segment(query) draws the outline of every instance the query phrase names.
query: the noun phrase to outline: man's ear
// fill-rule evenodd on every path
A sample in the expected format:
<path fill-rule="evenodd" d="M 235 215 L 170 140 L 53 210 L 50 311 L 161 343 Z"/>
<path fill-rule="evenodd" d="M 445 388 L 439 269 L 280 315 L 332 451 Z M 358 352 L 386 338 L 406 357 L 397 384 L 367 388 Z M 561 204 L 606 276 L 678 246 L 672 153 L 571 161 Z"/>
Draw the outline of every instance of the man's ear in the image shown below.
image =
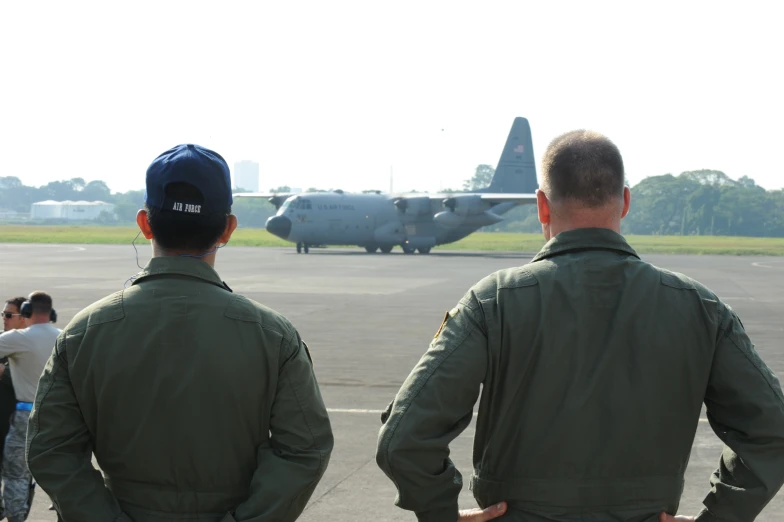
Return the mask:
<path fill-rule="evenodd" d="M 227 222 L 226 227 L 224 231 L 219 240 L 219 242 L 225 245 L 228 243 L 233 233 L 238 226 L 238 222 L 237 218 L 234 214 L 230 214 L 227 218 Z"/>
<path fill-rule="evenodd" d="M 545 194 L 541 189 L 537 189 L 536 194 L 537 198 L 537 202 L 538 218 L 541 224 L 548 224 L 550 221 L 550 203 Z"/>
<path fill-rule="evenodd" d="M 621 218 L 623 219 L 628 213 L 630 209 L 631 192 L 628 186 L 624 186 L 624 192 L 623 196 L 624 202 Z"/>
<path fill-rule="evenodd" d="M 149 224 L 147 211 L 145 209 L 141 209 L 137 212 L 136 221 L 138 226 L 141 232 L 145 238 L 149 240 L 153 238 L 152 230 Z"/>

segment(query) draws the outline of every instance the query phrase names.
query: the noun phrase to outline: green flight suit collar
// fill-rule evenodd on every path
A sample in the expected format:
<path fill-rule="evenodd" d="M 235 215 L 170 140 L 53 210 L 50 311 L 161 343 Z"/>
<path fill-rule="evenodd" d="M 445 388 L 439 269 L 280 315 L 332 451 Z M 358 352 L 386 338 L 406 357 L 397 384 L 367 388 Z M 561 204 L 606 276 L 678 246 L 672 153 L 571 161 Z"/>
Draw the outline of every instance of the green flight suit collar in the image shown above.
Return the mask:
<path fill-rule="evenodd" d="M 180 256 L 164 256 L 160 257 L 153 257 L 138 276 L 133 281 L 134 285 L 149 277 L 173 274 L 196 278 L 232 291 L 221 279 L 215 269 L 205 262 L 198 259 Z"/>
<path fill-rule="evenodd" d="M 627 242 L 623 236 L 609 229 L 599 228 L 583 228 L 562 232 L 552 238 L 541 249 L 531 261 L 534 262 L 561 254 L 577 251 L 592 250 L 610 250 L 634 256 L 639 258 L 638 254 Z"/>

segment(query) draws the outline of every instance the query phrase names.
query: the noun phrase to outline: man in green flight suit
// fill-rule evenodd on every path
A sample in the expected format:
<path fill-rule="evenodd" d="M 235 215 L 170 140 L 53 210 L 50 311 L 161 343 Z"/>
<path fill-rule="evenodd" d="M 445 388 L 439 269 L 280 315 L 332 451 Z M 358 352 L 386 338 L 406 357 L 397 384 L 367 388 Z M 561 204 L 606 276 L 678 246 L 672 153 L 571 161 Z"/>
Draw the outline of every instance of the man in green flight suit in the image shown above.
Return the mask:
<path fill-rule="evenodd" d="M 61 334 L 41 378 L 29 426 L 27 446 L 29 467 L 38 484 L 48 493 L 65 521 L 125 521 L 146 522 L 293 521 L 300 515 L 326 469 L 333 446 L 331 426 L 313 371 L 308 348 L 292 324 L 277 312 L 232 292 L 213 268 L 218 245 L 227 244 L 238 223 L 231 211 L 230 170 L 221 155 L 194 144 L 176 146 L 157 157 L 147 169 L 145 207 L 136 217 L 141 233 L 152 242 L 153 258 L 127 289 L 113 294 L 79 312 Z M 93 451 L 104 477 L 91 465 Z"/>
<path fill-rule="evenodd" d="M 538 213 L 547 243 L 529 264 L 493 273 L 473 286 L 447 315 L 439 331 L 382 418 L 376 461 L 398 489 L 397 506 L 414 511 L 421 522 L 457 521 L 462 477 L 449 458 L 448 444 L 469 425 L 481 385 L 470 486 L 480 507 L 507 501 L 504 520 L 532 522 L 652 522 L 676 520 L 706 522 L 752 522 L 784 484 L 784 399 L 779 380 L 760 358 L 737 315 L 710 290 L 692 279 L 643 262 L 620 234 L 620 225 L 631 205 L 621 155 L 609 139 L 591 131 L 573 131 L 554 139 L 544 154 L 541 189 L 537 193 Z M 702 510 L 696 517 L 675 516 L 683 489 L 685 473 L 703 402 L 711 427 L 726 445 Z"/>

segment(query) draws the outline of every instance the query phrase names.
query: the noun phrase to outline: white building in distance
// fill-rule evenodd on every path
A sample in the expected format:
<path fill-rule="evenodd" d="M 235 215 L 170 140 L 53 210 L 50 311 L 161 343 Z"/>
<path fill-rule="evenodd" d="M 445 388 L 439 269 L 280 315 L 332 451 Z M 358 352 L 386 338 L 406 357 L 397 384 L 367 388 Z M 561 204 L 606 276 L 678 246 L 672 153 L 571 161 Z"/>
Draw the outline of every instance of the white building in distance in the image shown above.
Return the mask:
<path fill-rule="evenodd" d="M 233 188 L 235 189 L 239 188 L 253 192 L 258 192 L 259 188 L 259 163 L 247 160 L 234 163 L 234 173 Z"/>
<path fill-rule="evenodd" d="M 106 212 L 113 215 L 115 205 L 100 201 L 56 201 L 48 200 L 34 203 L 32 203 L 30 219 L 81 221 L 89 221 L 97 219 L 102 212 Z"/>

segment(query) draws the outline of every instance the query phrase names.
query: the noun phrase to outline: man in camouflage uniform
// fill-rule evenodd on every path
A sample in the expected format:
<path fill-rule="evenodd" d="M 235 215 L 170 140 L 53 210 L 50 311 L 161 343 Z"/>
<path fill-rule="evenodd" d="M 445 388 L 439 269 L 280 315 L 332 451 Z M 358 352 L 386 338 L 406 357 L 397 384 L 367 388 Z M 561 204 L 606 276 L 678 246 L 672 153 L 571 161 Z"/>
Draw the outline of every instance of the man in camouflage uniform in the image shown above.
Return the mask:
<path fill-rule="evenodd" d="M 20 522 L 25 521 L 30 510 L 34 491 L 31 474 L 26 463 L 25 450 L 28 422 L 39 379 L 47 360 L 52 353 L 55 341 L 60 332 L 51 322 L 53 316 L 52 297 L 43 292 L 33 292 L 20 307 L 20 314 L 25 320 L 26 328 L 19 328 L 3 333 L 0 337 L 0 357 L 8 357 L 10 371 L 13 373 L 13 384 L 17 403 L 11 419 L 9 431 L 5 441 L 2 473 L 5 514 L 9 522 Z"/>
<path fill-rule="evenodd" d="M 5 442 L 10 426 L 11 419 L 16 409 L 17 402 L 7 356 L 0 360 L 0 471 L 2 467 L 2 457 L 4 450 Z M 7 299 L 2 312 L 3 316 L 3 332 L 7 332 L 26 328 L 25 318 L 20 314 L 20 308 L 27 298 L 21 297 Z M 4 503 L 0 494 L 0 519 L 4 517 Z"/>
<path fill-rule="evenodd" d="M 13 387 L 13 383 L 11 373 L 7 356 L 0 360 L 0 456 L 2 455 L 6 436 L 10 426 L 10 419 L 16 409 L 17 400 Z M 21 316 L 20 309 L 22 305 L 27 299 L 23 297 L 17 297 L 6 300 L 2 313 L 3 315 L 3 331 L 7 332 L 26 328 L 25 318 Z M 2 500 L 0 497 L 0 506 L 2 506 Z"/>
<path fill-rule="evenodd" d="M 334 443 L 329 419 L 316 381 L 308 349 L 291 322 L 273 310 L 232 292 L 214 269 L 217 247 L 227 244 L 238 223 L 230 208 L 232 200 L 228 165 L 219 154 L 195 145 L 180 145 L 160 155 L 147 170 L 146 206 L 136 217 L 142 234 L 152 241 L 153 258 L 128 288 L 111 295 L 79 312 L 61 334 L 42 376 L 30 423 L 28 442 L 28 464 L 39 485 L 48 493 L 67 522 L 166 522 L 293 521 L 300 515 L 326 469 Z M 93 452 L 103 475 L 90 463 Z"/>
<path fill-rule="evenodd" d="M 607 138 L 592 132 L 577 131 L 555 138 L 544 155 L 541 190 L 537 191 L 538 212 L 547 243 L 529 264 L 491 274 L 472 287 L 446 317 L 430 347 L 408 377 L 384 417 L 378 441 L 377 462 L 397 487 L 399 507 L 414 511 L 421 522 L 457 521 L 462 477 L 449 458 L 449 443 L 468 426 L 481 388 L 475 438 L 471 489 L 480 507 L 507 501 L 505 520 L 525 522 L 653 522 L 658 521 L 751 522 L 784 484 L 784 399 L 779 380 L 757 354 L 738 316 L 709 289 L 684 275 L 658 268 L 641 260 L 620 234 L 620 223 L 631 207 L 620 152 Z M 703 509 L 696 517 L 675 517 L 684 485 L 684 476 L 703 403 L 712 429 L 726 444 Z"/>

